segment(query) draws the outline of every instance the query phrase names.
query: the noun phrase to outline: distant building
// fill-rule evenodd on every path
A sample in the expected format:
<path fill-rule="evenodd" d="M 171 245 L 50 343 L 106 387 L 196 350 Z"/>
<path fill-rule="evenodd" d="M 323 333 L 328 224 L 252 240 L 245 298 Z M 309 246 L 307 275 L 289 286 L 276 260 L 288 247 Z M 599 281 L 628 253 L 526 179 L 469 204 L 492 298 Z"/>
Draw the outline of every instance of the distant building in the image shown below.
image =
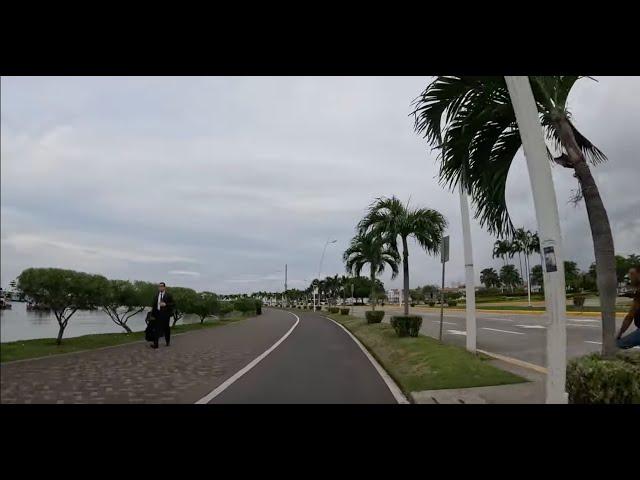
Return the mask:
<path fill-rule="evenodd" d="M 403 295 L 403 290 L 401 289 L 389 289 L 386 293 L 388 302 L 393 304 L 394 303 L 400 303 Z"/>

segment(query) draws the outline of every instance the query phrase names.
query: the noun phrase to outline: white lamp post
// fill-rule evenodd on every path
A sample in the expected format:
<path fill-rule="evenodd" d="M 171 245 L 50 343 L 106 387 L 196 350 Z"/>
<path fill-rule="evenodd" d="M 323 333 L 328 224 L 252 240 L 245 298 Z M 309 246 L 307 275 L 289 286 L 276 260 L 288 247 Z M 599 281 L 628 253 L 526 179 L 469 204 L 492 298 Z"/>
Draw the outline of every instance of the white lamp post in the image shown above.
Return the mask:
<path fill-rule="evenodd" d="M 327 247 L 330 244 L 334 244 L 338 241 L 336 240 L 331 240 L 331 242 L 328 238 L 327 241 L 324 246 L 319 265 L 318 275 L 317 280 L 318 278 L 318 282 L 320 282 L 321 276 L 321 272 L 323 261 Z M 314 312 L 316 309 L 316 293 L 317 289 L 314 289 Z"/>
<path fill-rule="evenodd" d="M 459 190 L 460 196 L 460 203 L 464 248 L 466 301 L 466 348 L 471 352 L 476 352 L 476 342 L 477 334 L 475 308 L 475 289 L 473 259 L 470 226 L 470 222 L 467 193 L 461 183 Z"/>
<path fill-rule="evenodd" d="M 567 403 L 568 399 L 565 389 L 566 379 L 566 311 L 564 269 L 559 218 L 555 191 L 538 112 L 529 81 L 528 76 L 504 76 L 513 106 L 521 137 L 530 179 L 540 239 L 540 244 L 544 260 L 543 274 L 544 278 L 546 310 L 549 318 L 547 332 L 547 364 L 546 403 Z"/>

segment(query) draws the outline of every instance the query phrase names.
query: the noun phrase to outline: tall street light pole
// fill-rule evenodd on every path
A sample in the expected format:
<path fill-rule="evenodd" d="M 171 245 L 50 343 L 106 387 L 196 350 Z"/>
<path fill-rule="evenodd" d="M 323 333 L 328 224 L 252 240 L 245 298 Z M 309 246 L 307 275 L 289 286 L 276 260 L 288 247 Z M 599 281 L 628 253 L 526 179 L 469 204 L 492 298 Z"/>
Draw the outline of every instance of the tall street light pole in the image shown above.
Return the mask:
<path fill-rule="evenodd" d="M 336 240 L 331 240 L 331 242 L 328 238 L 324 246 L 319 265 L 318 275 L 317 279 L 320 283 L 321 273 L 323 261 L 327 247 L 330 244 L 334 244 L 338 241 Z M 316 289 L 314 289 L 314 312 L 316 308 Z M 318 295 L 319 293 L 319 284 L 317 288 L 318 290 Z"/>
<path fill-rule="evenodd" d="M 474 273 L 469 211 L 467 194 L 464 186 L 461 182 L 459 191 L 460 195 L 460 203 L 462 226 L 464 247 L 466 302 L 465 300 L 466 310 L 466 349 L 471 352 L 476 352 L 476 340 L 477 334 L 475 308 L 475 292 Z"/>
<path fill-rule="evenodd" d="M 566 309 L 564 269 L 560 226 L 556 196 L 537 108 L 528 76 L 505 76 L 507 86 L 517 121 L 526 159 L 533 196 L 536 216 L 540 238 L 540 245 L 544 260 L 543 276 L 544 280 L 546 309 L 548 317 L 547 340 L 547 360 L 546 403 L 568 403 L 568 397 L 566 391 Z"/>

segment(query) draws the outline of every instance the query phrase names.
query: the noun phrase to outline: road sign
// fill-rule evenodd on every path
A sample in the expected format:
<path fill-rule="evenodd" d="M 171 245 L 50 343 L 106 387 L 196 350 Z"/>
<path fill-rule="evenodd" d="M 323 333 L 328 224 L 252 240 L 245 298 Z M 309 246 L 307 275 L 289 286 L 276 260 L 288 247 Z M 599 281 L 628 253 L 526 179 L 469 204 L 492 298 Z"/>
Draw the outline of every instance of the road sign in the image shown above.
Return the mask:
<path fill-rule="evenodd" d="M 446 236 L 442 238 L 441 249 L 441 263 L 444 263 L 449 261 L 449 236 Z"/>

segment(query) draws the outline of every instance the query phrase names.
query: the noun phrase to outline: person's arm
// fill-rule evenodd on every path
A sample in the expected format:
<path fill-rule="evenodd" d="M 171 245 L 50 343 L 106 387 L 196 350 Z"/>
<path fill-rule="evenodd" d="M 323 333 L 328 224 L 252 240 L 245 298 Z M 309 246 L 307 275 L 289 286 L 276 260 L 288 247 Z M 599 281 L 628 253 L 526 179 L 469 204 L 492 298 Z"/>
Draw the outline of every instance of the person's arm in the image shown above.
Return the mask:
<path fill-rule="evenodd" d="M 638 300 L 634 300 L 633 304 L 628 313 L 625 317 L 623 321 L 617 337 L 619 339 L 629 327 L 631 324 L 637 311 L 640 307 Z"/>

